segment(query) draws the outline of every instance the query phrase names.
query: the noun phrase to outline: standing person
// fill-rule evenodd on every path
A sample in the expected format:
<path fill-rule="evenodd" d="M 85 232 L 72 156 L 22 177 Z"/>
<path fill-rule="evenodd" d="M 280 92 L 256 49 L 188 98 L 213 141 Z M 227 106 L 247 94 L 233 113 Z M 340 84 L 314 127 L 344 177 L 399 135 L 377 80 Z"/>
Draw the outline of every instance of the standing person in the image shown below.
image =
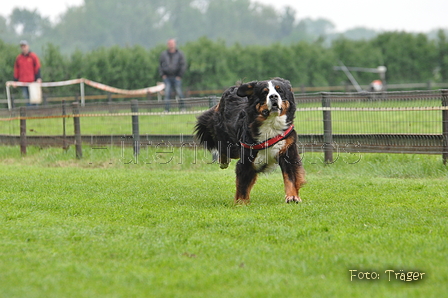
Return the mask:
<path fill-rule="evenodd" d="M 23 82 L 35 82 L 42 83 L 40 66 L 40 61 L 38 57 L 35 53 L 30 51 L 29 43 L 25 40 L 20 40 L 21 53 L 16 58 L 14 65 L 14 81 Z M 23 97 L 29 100 L 29 90 L 28 86 L 23 86 L 22 89 Z M 16 87 L 16 85 L 13 86 Z"/>
<path fill-rule="evenodd" d="M 165 111 L 169 113 L 170 105 L 170 93 L 173 88 L 179 98 L 179 107 L 181 111 L 185 110 L 183 98 L 182 87 L 182 78 L 184 73 L 186 69 L 186 61 L 183 52 L 177 49 L 175 39 L 169 39 L 167 43 L 167 50 L 163 51 L 160 56 L 159 67 L 159 73 L 162 78 L 165 85 Z"/>

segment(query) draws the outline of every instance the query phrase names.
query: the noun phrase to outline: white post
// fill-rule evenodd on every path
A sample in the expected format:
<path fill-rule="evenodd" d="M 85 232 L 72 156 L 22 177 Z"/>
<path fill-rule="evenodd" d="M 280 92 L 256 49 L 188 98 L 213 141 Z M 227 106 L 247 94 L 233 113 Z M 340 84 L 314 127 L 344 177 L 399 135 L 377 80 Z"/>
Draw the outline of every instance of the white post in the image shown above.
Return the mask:
<path fill-rule="evenodd" d="M 84 84 L 84 80 L 82 79 L 80 83 L 80 87 L 81 99 L 81 106 L 84 107 L 85 105 L 85 99 Z"/>
<path fill-rule="evenodd" d="M 377 69 L 380 76 L 380 78 L 383 82 L 384 85 L 385 83 L 385 81 L 386 77 L 385 77 L 387 69 L 385 66 L 378 66 L 378 68 Z"/>
<path fill-rule="evenodd" d="M 8 110 L 11 110 L 12 108 L 11 98 L 10 93 L 10 87 L 8 83 L 6 86 L 7 98 L 8 106 Z"/>

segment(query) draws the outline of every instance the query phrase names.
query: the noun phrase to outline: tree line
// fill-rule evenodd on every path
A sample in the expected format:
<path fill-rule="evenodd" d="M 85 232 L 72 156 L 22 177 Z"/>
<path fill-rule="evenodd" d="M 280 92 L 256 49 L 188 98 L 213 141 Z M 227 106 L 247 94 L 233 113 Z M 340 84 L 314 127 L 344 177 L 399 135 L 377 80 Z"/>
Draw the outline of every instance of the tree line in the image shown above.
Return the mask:
<path fill-rule="evenodd" d="M 244 45 L 237 43 L 229 45 L 223 40 L 213 40 L 203 37 L 180 46 L 186 55 L 188 67 L 184 79 L 184 87 L 193 90 L 221 89 L 234 84 L 239 80 L 260 80 L 278 76 L 289 79 L 294 86 L 333 86 L 342 84 L 348 80 L 343 73 L 332 69 L 341 62 L 348 66 L 375 68 L 382 64 L 387 67 L 387 83 L 448 82 L 448 42 L 445 32 L 440 29 L 437 40 L 430 40 L 426 35 L 401 32 L 388 32 L 379 34 L 374 39 L 354 41 L 344 38 L 340 38 L 332 42 L 331 46 L 324 45 L 322 41 L 308 42 L 303 41 L 290 44 L 274 43 L 267 45 Z M 139 45 L 102 47 L 86 52 L 77 50 L 70 55 L 64 55 L 58 46 L 49 43 L 43 49 L 41 57 L 43 81 L 59 81 L 83 77 L 119 88 L 128 89 L 136 89 L 154 85 L 160 80 L 157 69 L 160 54 L 165 48 L 165 42 L 149 49 Z M 0 40 L 0 88 L 4 95 L 5 87 L 4 82 L 12 79 L 14 61 L 19 51 L 18 45 L 10 44 Z M 368 84 L 373 80 L 378 78 L 378 74 L 366 73 L 352 73 L 360 84 Z"/>
<path fill-rule="evenodd" d="M 85 52 L 101 47 L 141 45 L 146 48 L 154 47 L 170 38 L 177 38 L 179 45 L 205 37 L 215 41 L 219 39 L 225 40 L 227 44 L 239 43 L 243 45 L 255 44 L 262 45 L 278 42 L 288 44 L 300 41 L 313 41 L 323 36 L 327 40 L 335 37 L 333 23 L 326 19 L 298 19 L 296 10 L 288 6 L 280 8 L 247 0 L 118 0 L 85 0 L 81 6 L 68 8 L 57 21 L 52 22 L 37 11 L 24 8 L 15 8 L 9 16 L 5 17 L 0 16 L 0 38 L 7 42 L 17 42 L 21 39 L 26 39 L 38 49 L 49 43 L 59 46 L 63 54 L 70 54 L 77 49 Z M 367 29 L 354 29 L 346 34 L 354 37 L 360 35 L 368 38 L 375 35 L 375 31 Z"/>

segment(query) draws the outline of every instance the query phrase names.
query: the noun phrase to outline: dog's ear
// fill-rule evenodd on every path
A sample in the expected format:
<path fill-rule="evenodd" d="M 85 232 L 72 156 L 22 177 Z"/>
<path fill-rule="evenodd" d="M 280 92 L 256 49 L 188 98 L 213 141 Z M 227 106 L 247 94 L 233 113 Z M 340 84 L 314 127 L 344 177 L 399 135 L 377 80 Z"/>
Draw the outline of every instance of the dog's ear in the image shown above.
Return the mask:
<path fill-rule="evenodd" d="M 243 84 L 239 86 L 237 91 L 237 95 L 241 97 L 248 97 L 252 95 L 254 91 L 254 88 L 257 83 L 257 81 L 251 81 L 253 82 Z"/>

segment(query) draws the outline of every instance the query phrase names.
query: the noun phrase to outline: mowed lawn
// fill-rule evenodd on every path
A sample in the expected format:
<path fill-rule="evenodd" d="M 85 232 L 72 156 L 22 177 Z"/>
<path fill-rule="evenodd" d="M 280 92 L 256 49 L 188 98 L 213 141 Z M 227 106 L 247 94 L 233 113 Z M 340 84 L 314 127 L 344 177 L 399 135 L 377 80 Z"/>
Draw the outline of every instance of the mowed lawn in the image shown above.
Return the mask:
<path fill-rule="evenodd" d="M 86 150 L 82 160 L 74 159 L 74 147 L 68 150 L 29 148 L 27 157 L 21 158 L 17 147 L 0 147 L 0 297 L 444 297 L 448 292 L 448 168 L 442 164 L 440 156 L 410 155 L 363 154 L 360 160 L 352 155 L 341 156 L 333 165 L 323 165 L 320 154 L 305 154 L 304 161 L 308 183 L 302 190 L 303 204 L 285 204 L 281 174 L 277 171 L 259 177 L 251 196 L 252 202 L 249 206 L 233 206 L 234 182 L 234 161 L 228 170 L 220 170 L 218 164 L 209 164 L 211 157 L 201 152 L 175 149 L 173 154 L 149 152 L 154 163 L 135 161 L 128 164 L 123 162 L 132 149 L 128 148 L 122 153 L 119 148 L 100 153 Z M 361 280 L 351 277 L 354 272 L 375 272 L 380 279 Z M 419 280 L 400 281 L 400 273 L 419 272 Z"/>

